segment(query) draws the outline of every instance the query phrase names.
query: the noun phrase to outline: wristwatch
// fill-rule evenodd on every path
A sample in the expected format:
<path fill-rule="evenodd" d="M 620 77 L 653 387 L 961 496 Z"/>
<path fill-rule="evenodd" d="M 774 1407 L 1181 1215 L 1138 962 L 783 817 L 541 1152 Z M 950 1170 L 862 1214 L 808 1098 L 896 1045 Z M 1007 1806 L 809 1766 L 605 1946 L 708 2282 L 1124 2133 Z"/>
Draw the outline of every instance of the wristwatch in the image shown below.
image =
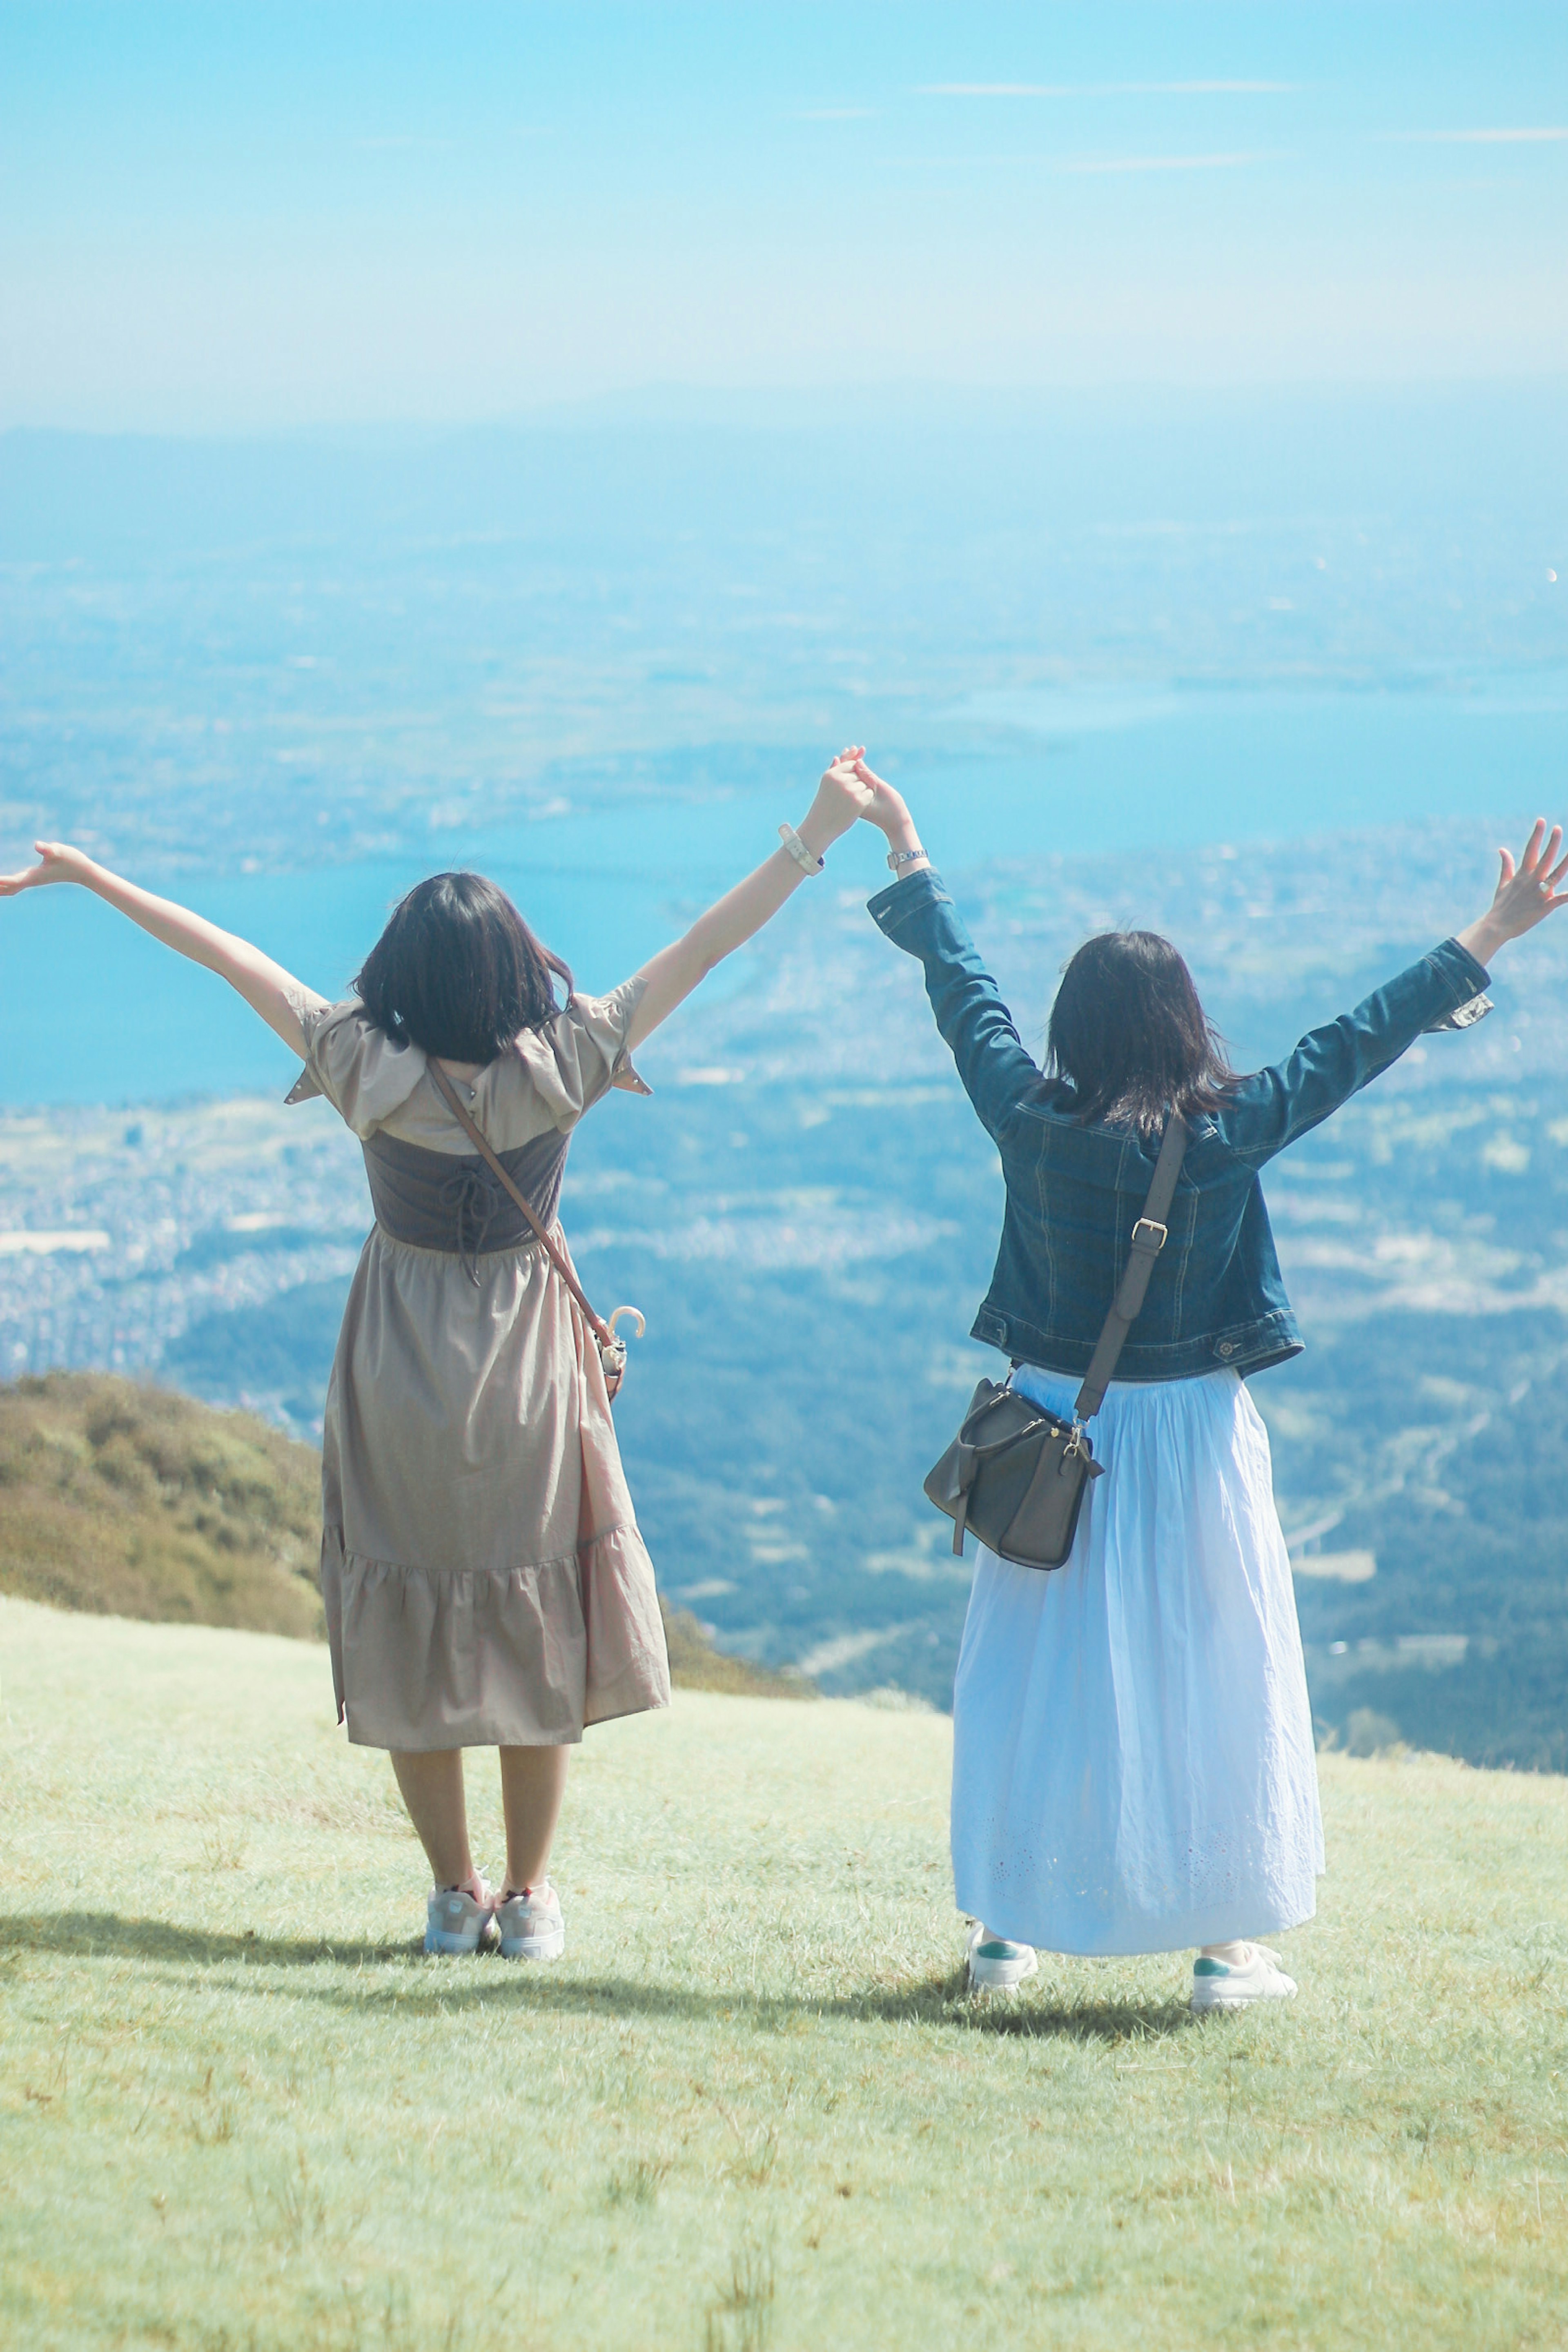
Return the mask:
<path fill-rule="evenodd" d="M 795 830 L 785 823 L 777 827 L 779 837 L 786 852 L 806 875 L 816 875 L 825 868 L 825 857 L 812 852 Z"/>
<path fill-rule="evenodd" d="M 889 869 L 897 875 L 900 869 L 908 866 L 927 861 L 927 853 L 921 848 L 891 851 L 887 857 L 886 862 Z"/>

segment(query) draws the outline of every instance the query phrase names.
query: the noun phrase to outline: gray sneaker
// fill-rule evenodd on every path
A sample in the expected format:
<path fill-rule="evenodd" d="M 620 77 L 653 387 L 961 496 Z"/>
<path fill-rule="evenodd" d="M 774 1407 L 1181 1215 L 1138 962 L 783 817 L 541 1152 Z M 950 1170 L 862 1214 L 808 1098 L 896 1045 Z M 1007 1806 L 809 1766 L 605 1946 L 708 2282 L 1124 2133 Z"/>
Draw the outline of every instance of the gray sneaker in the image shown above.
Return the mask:
<path fill-rule="evenodd" d="M 424 1948 L 426 1954 L 471 1957 L 489 1939 L 495 1901 L 485 1880 L 478 1874 L 467 1888 L 433 1888 L 427 1901 L 427 1916 Z"/>
<path fill-rule="evenodd" d="M 563 1920 L 559 1898 L 548 1879 L 538 1885 L 510 1895 L 497 1906 L 494 1916 L 500 1937 L 500 1950 L 503 1958 L 549 1961 L 562 1957 L 565 1940 Z"/>

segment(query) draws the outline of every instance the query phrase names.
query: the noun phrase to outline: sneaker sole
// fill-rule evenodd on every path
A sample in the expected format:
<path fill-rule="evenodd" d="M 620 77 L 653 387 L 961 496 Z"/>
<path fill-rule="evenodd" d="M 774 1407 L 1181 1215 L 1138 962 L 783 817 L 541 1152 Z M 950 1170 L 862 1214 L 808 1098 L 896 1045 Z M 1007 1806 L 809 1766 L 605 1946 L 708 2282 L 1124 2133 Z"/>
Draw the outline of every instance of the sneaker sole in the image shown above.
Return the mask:
<path fill-rule="evenodd" d="M 1237 2010 L 1267 2001 L 1289 2000 L 1296 1998 L 1296 1988 L 1292 1987 L 1288 1992 L 1267 1990 L 1237 1994 L 1200 1996 L 1195 1990 L 1190 1998 L 1189 2008 L 1196 2013 L 1223 2010 Z"/>
<path fill-rule="evenodd" d="M 1038 1958 L 1032 1954 L 1027 1961 L 1005 1961 L 972 1958 L 969 1963 L 969 1983 L 972 1990 L 1011 1990 L 1038 1972 Z"/>
<path fill-rule="evenodd" d="M 563 1956 L 565 1943 L 564 1928 L 563 1927 L 542 1936 L 511 1939 L 502 1937 L 500 1947 L 502 1958 L 538 1961 L 553 1960 Z"/>
<path fill-rule="evenodd" d="M 474 1940 L 426 1929 L 423 1948 L 426 1956 L 473 1957 L 485 1948 L 487 1939 L 483 1933 Z"/>
<path fill-rule="evenodd" d="M 471 1937 L 467 1933 L 460 1935 L 426 1926 L 423 1948 L 426 1956 L 470 1957 L 492 1948 L 496 1936 L 492 1916 L 488 1915 L 479 1922 L 477 1934 Z"/>

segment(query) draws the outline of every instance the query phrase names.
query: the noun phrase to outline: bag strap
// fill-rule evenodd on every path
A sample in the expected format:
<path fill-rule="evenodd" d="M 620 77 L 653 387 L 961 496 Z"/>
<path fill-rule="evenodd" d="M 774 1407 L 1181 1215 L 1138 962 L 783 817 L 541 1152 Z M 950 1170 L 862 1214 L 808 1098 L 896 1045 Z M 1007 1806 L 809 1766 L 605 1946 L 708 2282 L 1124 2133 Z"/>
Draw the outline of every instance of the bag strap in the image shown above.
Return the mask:
<path fill-rule="evenodd" d="M 437 1058 L 430 1055 L 427 1058 L 428 1072 L 449 1108 L 482 1157 L 522 1213 L 582 1311 L 597 1340 L 616 1345 L 611 1329 L 594 1310 L 565 1258 L 458 1097 L 448 1073 Z"/>
<path fill-rule="evenodd" d="M 1090 1419 L 1100 1409 L 1131 1324 L 1142 1310 L 1153 1263 L 1167 1240 L 1167 1220 L 1188 1140 L 1188 1129 L 1180 1115 L 1173 1111 L 1168 1119 L 1153 1177 L 1142 1213 L 1133 1229 L 1129 1259 L 1098 1340 L 1074 1408 L 1079 1421 Z"/>

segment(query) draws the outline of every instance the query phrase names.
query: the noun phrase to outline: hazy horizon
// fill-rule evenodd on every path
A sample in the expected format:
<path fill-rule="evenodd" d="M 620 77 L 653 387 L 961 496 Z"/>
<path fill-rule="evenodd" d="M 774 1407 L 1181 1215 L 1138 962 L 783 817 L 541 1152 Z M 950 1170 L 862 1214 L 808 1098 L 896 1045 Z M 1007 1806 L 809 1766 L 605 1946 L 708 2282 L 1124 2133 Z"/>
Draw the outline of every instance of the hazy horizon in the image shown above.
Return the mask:
<path fill-rule="evenodd" d="M 33 0 L 0 18 L 0 145 L 6 157 L 0 258 L 10 330 L 0 362 L 0 423 L 224 433 L 347 420 L 468 422 L 680 383 L 733 394 L 931 382 L 966 386 L 1392 382 L 1552 376 L 1568 370 L 1568 15 L 1546 5 L 1262 10 L 1235 4 L 1089 8 L 668 5 L 437 11 L 409 5 L 44 5 Z"/>

